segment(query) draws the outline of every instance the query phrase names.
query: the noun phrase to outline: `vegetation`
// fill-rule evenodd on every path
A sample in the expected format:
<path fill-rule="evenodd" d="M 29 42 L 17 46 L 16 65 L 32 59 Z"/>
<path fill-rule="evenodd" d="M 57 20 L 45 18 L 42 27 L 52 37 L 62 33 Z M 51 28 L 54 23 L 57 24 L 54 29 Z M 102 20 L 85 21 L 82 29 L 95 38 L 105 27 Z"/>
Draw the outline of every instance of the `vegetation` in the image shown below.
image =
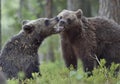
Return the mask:
<path fill-rule="evenodd" d="M 111 67 L 110 66 L 110 70 L 106 69 L 105 65 L 104 67 L 105 61 L 106 60 L 101 60 L 101 63 L 100 61 L 101 66 L 96 69 L 96 67 L 93 72 L 93 76 L 87 77 L 87 73 L 84 73 L 81 66 L 81 64 L 79 61 L 79 67 L 77 71 L 73 71 L 71 67 L 71 71 L 70 71 L 66 68 L 65 67 L 63 62 L 57 61 L 54 63 L 48 62 L 50 63 L 42 63 L 40 67 L 42 75 L 40 78 L 40 75 L 39 77 L 37 73 L 33 73 L 33 77 L 35 78 L 31 79 L 27 79 L 20 81 L 18 80 L 21 79 L 22 79 L 23 75 L 21 72 L 19 75 L 19 79 L 14 79 L 6 81 L 9 83 L 7 84 L 19 84 L 19 81 L 22 84 L 120 84 L 120 74 L 117 76 L 116 77 L 114 73 L 115 69 L 119 66 L 113 63 Z"/>
<path fill-rule="evenodd" d="M 118 67 L 118 65 L 113 63 L 110 69 L 111 70 L 106 69 L 104 60 L 101 60 L 100 65 L 97 69 L 95 68 L 93 72 L 93 76 L 87 77 L 87 73 L 84 73 L 83 71 L 81 62 L 79 62 L 79 66 L 77 71 L 73 71 L 71 67 L 71 71 L 70 71 L 66 68 L 62 57 L 61 58 L 61 53 L 60 44 L 59 35 L 53 35 L 53 36 L 46 39 L 42 44 L 39 50 L 40 58 L 40 64 L 41 62 L 40 69 L 42 74 L 41 78 L 37 73 L 33 73 L 33 79 L 27 79 L 23 80 L 24 74 L 21 72 L 18 79 L 9 79 L 7 80 L 8 84 L 120 84 L 120 72 L 116 77 L 114 73 L 116 68 Z M 45 13 L 46 13 L 45 7 L 46 3 L 47 0 L 2 0 L 1 8 L 2 8 L 1 12 L 2 18 L 1 22 L 2 26 L 2 48 L 6 42 L 14 35 L 18 33 L 21 29 L 21 21 L 23 20 L 30 19 L 35 19 L 41 17 L 47 17 Z M 52 15 L 53 17 L 57 15 L 58 13 L 64 9 L 67 9 L 67 2 L 71 0 L 52 0 Z M 92 16 L 96 16 L 98 13 L 98 0 L 90 0 L 89 5 L 90 3 L 89 7 L 92 9 L 89 11 L 91 15 Z M 54 62 L 51 62 L 48 57 L 49 53 L 49 45 L 52 45 L 54 56 Z M 87 0 L 79 0 L 82 1 L 89 1 Z M 82 9 L 86 9 L 85 11 L 87 11 L 88 10 L 85 8 Z M 88 4 L 86 3 L 81 3 L 84 4 Z M 80 3 L 76 3 L 74 4 L 78 4 Z M 91 16 L 90 15 L 86 15 L 89 16 Z M 72 0 L 74 1 L 76 0 Z"/>

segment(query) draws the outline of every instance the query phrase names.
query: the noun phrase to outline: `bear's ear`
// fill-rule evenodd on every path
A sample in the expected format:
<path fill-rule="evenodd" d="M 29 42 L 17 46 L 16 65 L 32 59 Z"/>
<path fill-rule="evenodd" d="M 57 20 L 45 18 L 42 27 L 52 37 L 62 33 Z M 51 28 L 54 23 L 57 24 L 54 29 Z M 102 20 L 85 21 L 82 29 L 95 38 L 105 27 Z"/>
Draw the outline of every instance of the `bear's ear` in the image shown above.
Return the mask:
<path fill-rule="evenodd" d="M 81 18 L 83 14 L 83 11 L 80 9 L 78 9 L 75 13 L 78 18 Z"/>
<path fill-rule="evenodd" d="M 24 25 L 30 21 L 28 20 L 23 20 L 22 23 L 22 25 Z"/>

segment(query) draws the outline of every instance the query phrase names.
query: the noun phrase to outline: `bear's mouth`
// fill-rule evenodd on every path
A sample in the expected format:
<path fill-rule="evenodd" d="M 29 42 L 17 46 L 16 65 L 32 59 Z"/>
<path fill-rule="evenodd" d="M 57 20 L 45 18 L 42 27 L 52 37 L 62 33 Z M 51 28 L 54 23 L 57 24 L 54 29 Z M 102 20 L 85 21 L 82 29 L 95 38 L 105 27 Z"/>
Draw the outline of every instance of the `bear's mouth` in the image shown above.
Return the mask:
<path fill-rule="evenodd" d="M 64 30 L 64 26 L 58 26 L 57 28 L 57 32 L 60 32 Z"/>
<path fill-rule="evenodd" d="M 57 27 L 58 31 L 64 31 L 67 26 L 68 25 L 66 20 L 64 19 L 60 19 L 58 24 Z"/>

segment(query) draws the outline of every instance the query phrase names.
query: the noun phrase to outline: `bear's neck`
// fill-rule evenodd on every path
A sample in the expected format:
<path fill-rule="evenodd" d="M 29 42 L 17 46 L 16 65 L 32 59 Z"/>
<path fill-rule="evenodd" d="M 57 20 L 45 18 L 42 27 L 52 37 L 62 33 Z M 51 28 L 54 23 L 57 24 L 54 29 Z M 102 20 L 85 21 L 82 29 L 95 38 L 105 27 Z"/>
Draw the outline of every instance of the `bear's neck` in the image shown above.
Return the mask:
<path fill-rule="evenodd" d="M 28 35 L 23 32 L 20 33 L 12 38 L 11 42 L 16 46 L 22 47 L 20 49 L 24 50 L 29 51 L 37 52 L 39 47 L 44 39 L 45 38 L 41 35 L 35 35 L 37 34 L 33 35 Z"/>
<path fill-rule="evenodd" d="M 79 27 L 79 25 L 77 25 L 73 26 L 68 28 L 70 29 L 66 28 L 64 28 L 68 30 L 63 31 L 61 34 L 62 39 L 65 38 L 63 39 L 67 39 L 72 42 L 76 39 L 81 37 L 81 33 L 82 31 Z M 74 39 L 74 40 L 73 41 L 73 39 Z"/>
<path fill-rule="evenodd" d="M 63 39 L 68 39 L 71 43 L 75 43 L 77 41 L 81 39 L 81 40 L 85 40 L 88 41 L 85 39 L 89 39 L 89 40 L 94 38 L 95 36 L 94 30 L 95 32 L 94 26 L 93 28 L 90 24 L 89 26 L 89 23 L 85 23 L 87 22 L 84 23 L 83 21 L 82 27 L 81 24 L 75 25 L 71 27 L 70 27 L 66 30 L 61 33 L 62 40 Z"/>

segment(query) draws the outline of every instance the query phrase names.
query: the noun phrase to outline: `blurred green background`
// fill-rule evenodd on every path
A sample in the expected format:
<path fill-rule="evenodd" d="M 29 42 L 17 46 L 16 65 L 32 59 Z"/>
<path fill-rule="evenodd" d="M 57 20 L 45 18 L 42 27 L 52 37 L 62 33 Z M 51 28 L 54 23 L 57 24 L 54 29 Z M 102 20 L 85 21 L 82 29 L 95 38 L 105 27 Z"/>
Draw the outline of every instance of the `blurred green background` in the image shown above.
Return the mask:
<path fill-rule="evenodd" d="M 21 29 L 22 23 L 21 25 L 22 20 L 29 20 L 36 19 L 42 17 L 53 17 L 57 15 L 58 13 L 64 9 L 77 10 L 79 8 L 83 9 L 84 15 L 89 16 L 94 16 L 98 14 L 98 4 L 99 6 L 98 0 L 2 0 L 1 5 L 2 18 L 1 22 L 2 26 L 2 48 L 6 42 L 14 35 L 18 33 Z M 60 39 L 59 35 L 55 35 L 48 37 L 42 44 L 40 48 L 39 47 L 40 62 L 48 61 L 52 61 L 53 62 L 57 60 L 62 60 L 60 44 Z"/>

